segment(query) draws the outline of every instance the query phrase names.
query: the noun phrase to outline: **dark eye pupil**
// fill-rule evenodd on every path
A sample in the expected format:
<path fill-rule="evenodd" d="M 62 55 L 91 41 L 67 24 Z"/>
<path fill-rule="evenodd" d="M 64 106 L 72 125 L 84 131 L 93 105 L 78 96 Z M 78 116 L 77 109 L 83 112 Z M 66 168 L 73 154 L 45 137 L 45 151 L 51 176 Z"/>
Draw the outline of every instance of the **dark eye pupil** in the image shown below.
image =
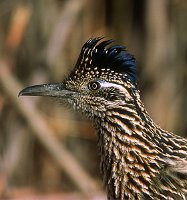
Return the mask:
<path fill-rule="evenodd" d="M 91 84 L 90 82 L 90 89 L 95 90 L 99 89 L 100 87 L 100 83 L 96 82 L 92 82 Z"/>

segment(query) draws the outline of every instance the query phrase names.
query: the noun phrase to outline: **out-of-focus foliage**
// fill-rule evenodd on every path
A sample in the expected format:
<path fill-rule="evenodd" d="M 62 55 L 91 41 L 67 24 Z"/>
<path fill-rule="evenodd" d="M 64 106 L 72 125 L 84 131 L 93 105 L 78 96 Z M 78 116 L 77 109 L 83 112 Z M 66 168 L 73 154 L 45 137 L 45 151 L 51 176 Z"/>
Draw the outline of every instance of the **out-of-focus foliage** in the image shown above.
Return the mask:
<path fill-rule="evenodd" d="M 120 0 L 116 1 L 108 0 L 95 1 L 91 0 L 28 0 L 0 1 L 0 73 L 4 73 L 1 67 L 6 62 L 6 68 L 15 80 L 23 86 L 48 82 L 56 82 L 62 80 L 73 67 L 78 56 L 82 44 L 91 37 L 104 36 L 114 39 L 116 43 L 126 45 L 128 49 L 138 60 L 140 80 L 139 84 L 144 102 L 150 114 L 163 128 L 187 137 L 187 88 L 187 0 Z M 0 195 L 13 195 L 14 188 L 25 187 L 30 190 L 59 191 L 66 192 L 78 191 L 72 180 L 58 165 L 48 151 L 48 145 L 45 149 L 41 141 L 35 136 L 27 121 L 15 102 L 18 98 L 14 94 L 8 95 L 6 87 L 1 84 L 0 89 Z M 60 142 L 76 159 L 86 172 L 98 185 L 102 190 L 102 185 L 99 170 L 99 161 L 96 138 L 92 128 L 87 121 L 80 120 L 80 116 L 54 101 L 41 98 L 31 98 L 37 107 L 45 123 L 49 125 L 55 136 Z M 19 93 L 16 89 L 15 94 Z"/>

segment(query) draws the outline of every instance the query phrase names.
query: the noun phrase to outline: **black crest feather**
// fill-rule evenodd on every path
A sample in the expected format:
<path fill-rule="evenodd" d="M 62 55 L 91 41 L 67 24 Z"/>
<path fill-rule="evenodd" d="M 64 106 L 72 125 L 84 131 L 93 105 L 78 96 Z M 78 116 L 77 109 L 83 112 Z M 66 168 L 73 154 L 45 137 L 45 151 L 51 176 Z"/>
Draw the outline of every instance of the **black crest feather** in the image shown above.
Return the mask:
<path fill-rule="evenodd" d="M 102 37 L 98 38 L 94 38 L 89 40 L 83 45 L 79 58 L 77 62 L 77 66 L 84 63 L 84 65 L 88 64 L 90 67 L 92 66 L 100 68 L 109 68 L 109 69 L 122 74 L 126 75 L 132 82 L 136 83 L 137 81 L 137 66 L 135 58 L 130 54 L 126 51 L 126 47 L 125 46 L 115 45 L 111 45 L 113 41 L 114 40 L 103 40 L 102 42 Z"/>

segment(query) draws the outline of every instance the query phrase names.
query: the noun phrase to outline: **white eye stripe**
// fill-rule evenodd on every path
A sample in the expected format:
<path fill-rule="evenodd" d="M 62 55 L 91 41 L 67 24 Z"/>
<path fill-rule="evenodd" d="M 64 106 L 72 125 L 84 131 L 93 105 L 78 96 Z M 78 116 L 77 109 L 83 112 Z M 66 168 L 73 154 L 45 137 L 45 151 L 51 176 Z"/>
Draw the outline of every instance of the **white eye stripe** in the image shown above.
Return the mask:
<path fill-rule="evenodd" d="M 101 81 L 101 83 L 100 81 L 101 87 L 108 88 L 106 87 L 111 87 L 118 88 L 120 90 L 124 90 L 124 87 L 120 85 L 114 83 L 104 82 Z"/>
<path fill-rule="evenodd" d="M 111 83 L 102 81 L 100 81 L 101 89 L 102 87 L 105 88 L 112 87 L 117 88 L 122 92 L 124 93 L 127 98 L 131 98 L 129 91 L 124 88 L 124 87 L 120 85 L 115 83 Z"/>

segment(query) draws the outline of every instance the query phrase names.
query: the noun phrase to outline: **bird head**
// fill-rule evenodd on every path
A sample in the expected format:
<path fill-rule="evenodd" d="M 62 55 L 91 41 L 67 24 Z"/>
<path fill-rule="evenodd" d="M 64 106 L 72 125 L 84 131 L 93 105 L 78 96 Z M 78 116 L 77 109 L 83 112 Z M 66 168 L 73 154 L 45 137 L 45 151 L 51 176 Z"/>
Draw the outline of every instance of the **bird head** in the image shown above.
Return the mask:
<path fill-rule="evenodd" d="M 56 83 L 37 85 L 28 87 L 22 90 L 18 95 L 27 96 L 49 96 L 56 97 L 69 104 L 76 110 L 80 111 L 85 115 L 92 119 L 98 117 L 104 117 L 107 110 L 115 105 L 132 103 L 133 99 L 132 90 L 136 88 L 137 82 L 137 73 L 136 75 L 137 68 L 135 58 L 126 51 L 126 47 L 116 45 L 112 45 L 113 40 L 103 40 L 103 38 L 95 38 L 89 40 L 84 44 L 82 48 L 78 59 L 74 69 L 66 79 L 60 83 Z"/>

